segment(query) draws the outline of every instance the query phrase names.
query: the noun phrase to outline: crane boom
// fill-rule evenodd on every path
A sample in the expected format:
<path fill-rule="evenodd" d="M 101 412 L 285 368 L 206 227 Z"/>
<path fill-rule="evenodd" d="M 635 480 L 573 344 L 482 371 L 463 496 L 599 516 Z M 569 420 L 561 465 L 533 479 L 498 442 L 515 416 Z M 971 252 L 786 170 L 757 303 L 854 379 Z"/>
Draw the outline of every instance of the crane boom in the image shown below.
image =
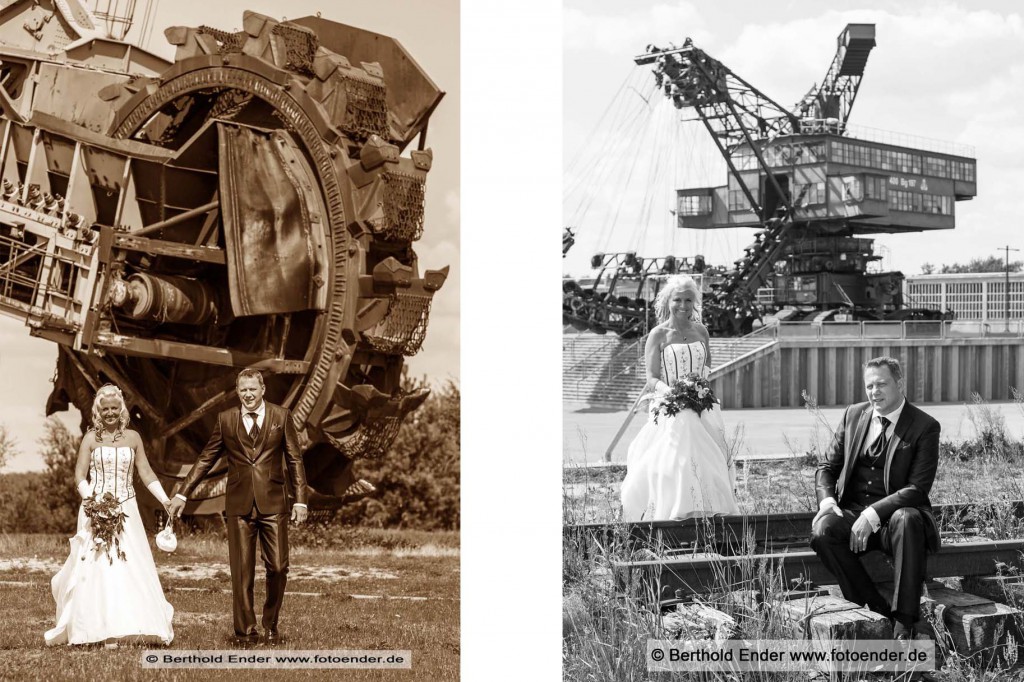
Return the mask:
<path fill-rule="evenodd" d="M 766 144 L 776 137 L 793 134 L 799 130 L 799 118 L 787 110 L 720 62 L 695 46 L 688 37 L 682 48 L 665 50 L 649 45 L 647 53 L 634 59 L 638 65 L 653 64 L 656 83 L 677 108 L 692 107 L 707 128 L 754 213 L 759 217 L 763 230 L 763 248 L 741 260 L 721 285 L 717 298 L 723 300 L 740 290 L 750 292 L 761 286 L 770 272 L 772 260 L 789 242 L 794 210 L 789 192 L 770 171 L 762 153 Z M 740 148 L 749 149 L 753 154 L 773 191 L 771 201 L 759 201 L 759 188 L 750 188 L 733 161 L 733 154 Z"/>
<path fill-rule="evenodd" d="M 850 24 L 837 36 L 837 51 L 821 85 L 816 92 L 805 97 L 796 107 L 801 118 L 808 118 L 821 121 L 833 121 L 833 132 L 841 134 L 845 131 L 846 125 L 863 76 L 867 60 L 872 49 L 876 45 L 875 36 L 875 26 L 871 24 Z"/>

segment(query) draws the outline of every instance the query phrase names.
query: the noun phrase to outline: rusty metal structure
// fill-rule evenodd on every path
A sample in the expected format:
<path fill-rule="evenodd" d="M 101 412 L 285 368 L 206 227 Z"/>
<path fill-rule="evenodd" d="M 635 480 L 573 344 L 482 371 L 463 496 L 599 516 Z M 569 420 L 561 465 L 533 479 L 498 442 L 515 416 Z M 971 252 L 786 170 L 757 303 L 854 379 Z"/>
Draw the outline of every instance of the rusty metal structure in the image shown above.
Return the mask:
<path fill-rule="evenodd" d="M 317 17 L 281 21 L 246 11 L 241 32 L 231 33 L 205 26 L 169 28 L 164 34 L 177 50 L 173 64 L 131 44 L 106 37 L 96 16 L 76 0 L 17 0 L 4 2 L 0 19 L 0 312 L 24 321 L 32 334 L 59 344 L 55 386 L 46 408 L 48 415 L 74 404 L 88 420 L 94 390 L 107 380 L 121 387 L 155 470 L 168 488 L 187 473 L 212 429 L 214 414 L 235 404 L 234 378 L 242 367 L 258 367 L 266 378 L 268 400 L 290 407 L 301 438 L 314 507 L 329 508 L 367 491 L 352 469 L 354 460 L 385 456 L 404 418 L 425 400 L 428 391 L 402 392 L 403 359 L 421 349 L 433 299 L 449 269 L 421 270 L 414 247 L 424 230 L 424 187 L 433 159 L 426 142 L 427 122 L 444 95 L 395 39 Z M 226 470 L 220 468 L 201 485 L 185 513 L 214 513 L 222 509 Z"/>
<path fill-rule="evenodd" d="M 757 229 L 742 256 L 710 283 L 703 299 L 705 322 L 714 335 L 731 336 L 749 334 L 761 312 L 789 311 L 791 321 L 802 317 L 822 321 L 837 313 L 854 319 L 940 319 L 941 311 L 910 308 L 902 299 L 902 272 L 869 272 L 868 265 L 882 259 L 867 236 L 954 229 L 956 203 L 976 196 L 976 163 L 971 150 L 931 141 L 926 149 L 912 145 L 924 140 L 879 141 L 851 128 L 848 123 L 871 51 L 876 45 L 874 24 L 848 24 L 836 38 L 836 52 L 819 86 L 812 87 L 791 110 L 784 107 L 687 39 L 681 47 L 649 47 L 634 63 L 651 68 L 656 87 L 677 109 L 691 111 L 705 128 L 728 169 L 726 185 L 677 189 L 675 214 L 680 228 L 703 230 L 742 227 Z M 563 285 L 563 318 L 578 327 L 627 335 L 646 329 L 650 303 L 622 301 L 611 276 L 599 291 L 600 276 L 587 296 Z M 617 264 L 602 256 L 593 261 L 595 269 Z M 631 273 L 619 267 L 618 280 Z M 643 266 L 649 260 L 630 255 Z"/>

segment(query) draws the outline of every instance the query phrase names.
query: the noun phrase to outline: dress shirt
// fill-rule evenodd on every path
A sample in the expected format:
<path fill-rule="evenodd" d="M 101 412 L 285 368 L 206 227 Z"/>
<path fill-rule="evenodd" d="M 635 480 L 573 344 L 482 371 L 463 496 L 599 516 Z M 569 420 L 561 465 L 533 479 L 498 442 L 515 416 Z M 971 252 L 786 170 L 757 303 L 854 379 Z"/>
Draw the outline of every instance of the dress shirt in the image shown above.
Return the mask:
<path fill-rule="evenodd" d="M 256 421 L 262 433 L 264 421 L 265 421 L 266 405 L 265 401 L 261 401 L 260 405 L 254 410 L 249 410 L 242 406 L 241 407 L 241 411 L 243 420 L 243 424 L 247 432 L 250 432 L 252 428 L 252 418 L 248 415 L 253 411 L 257 413 Z"/>
<path fill-rule="evenodd" d="M 887 415 L 880 415 L 877 410 L 873 410 L 871 419 L 865 443 L 869 448 L 881 434 L 882 426 L 879 419 L 883 416 L 890 422 L 886 430 L 886 434 L 890 440 L 894 435 L 895 426 L 906 404 L 904 397 L 898 407 Z M 877 532 L 881 526 L 881 521 L 876 510 L 871 505 L 861 511 L 871 525 L 873 532 Z M 823 509 L 828 503 L 837 504 L 833 497 L 828 497 L 819 503 L 819 509 Z M 861 453 L 855 453 L 855 458 Z"/>

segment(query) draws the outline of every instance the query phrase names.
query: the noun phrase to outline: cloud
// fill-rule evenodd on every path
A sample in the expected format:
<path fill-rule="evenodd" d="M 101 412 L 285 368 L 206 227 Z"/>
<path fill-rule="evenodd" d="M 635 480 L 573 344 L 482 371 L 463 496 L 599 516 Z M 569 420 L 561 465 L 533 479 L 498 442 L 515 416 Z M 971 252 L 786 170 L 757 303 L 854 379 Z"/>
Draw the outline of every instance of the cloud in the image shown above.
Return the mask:
<path fill-rule="evenodd" d="M 640 54 L 647 44 L 666 45 L 673 42 L 680 43 L 687 35 L 697 41 L 707 36 L 702 15 L 694 5 L 688 2 L 681 2 L 673 5 L 657 4 L 647 9 L 639 8 L 626 13 L 604 14 L 591 13 L 576 8 L 566 7 L 563 13 L 563 24 L 564 48 L 566 52 L 587 50 L 616 54 L 625 53 Z"/>
<path fill-rule="evenodd" d="M 449 222 L 454 225 L 460 225 L 460 195 L 459 190 L 455 189 L 445 192 L 444 201 L 444 205 L 447 211 L 446 217 Z"/>

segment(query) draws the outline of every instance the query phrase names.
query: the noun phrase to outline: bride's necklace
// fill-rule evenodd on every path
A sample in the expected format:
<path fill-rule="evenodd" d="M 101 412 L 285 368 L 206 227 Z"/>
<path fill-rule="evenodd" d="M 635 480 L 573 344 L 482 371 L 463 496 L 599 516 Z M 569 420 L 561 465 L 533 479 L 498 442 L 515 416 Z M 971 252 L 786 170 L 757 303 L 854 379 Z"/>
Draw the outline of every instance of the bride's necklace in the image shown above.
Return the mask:
<path fill-rule="evenodd" d="M 111 443 L 116 442 L 117 438 L 117 432 L 109 432 L 104 428 L 97 433 L 97 441 L 101 443 L 105 443 L 107 435 L 109 434 Z"/>
<path fill-rule="evenodd" d="M 685 331 L 677 328 L 671 325 L 670 324 L 668 328 L 670 332 L 674 332 L 683 338 L 684 341 L 688 341 L 691 335 L 692 329 Z"/>

